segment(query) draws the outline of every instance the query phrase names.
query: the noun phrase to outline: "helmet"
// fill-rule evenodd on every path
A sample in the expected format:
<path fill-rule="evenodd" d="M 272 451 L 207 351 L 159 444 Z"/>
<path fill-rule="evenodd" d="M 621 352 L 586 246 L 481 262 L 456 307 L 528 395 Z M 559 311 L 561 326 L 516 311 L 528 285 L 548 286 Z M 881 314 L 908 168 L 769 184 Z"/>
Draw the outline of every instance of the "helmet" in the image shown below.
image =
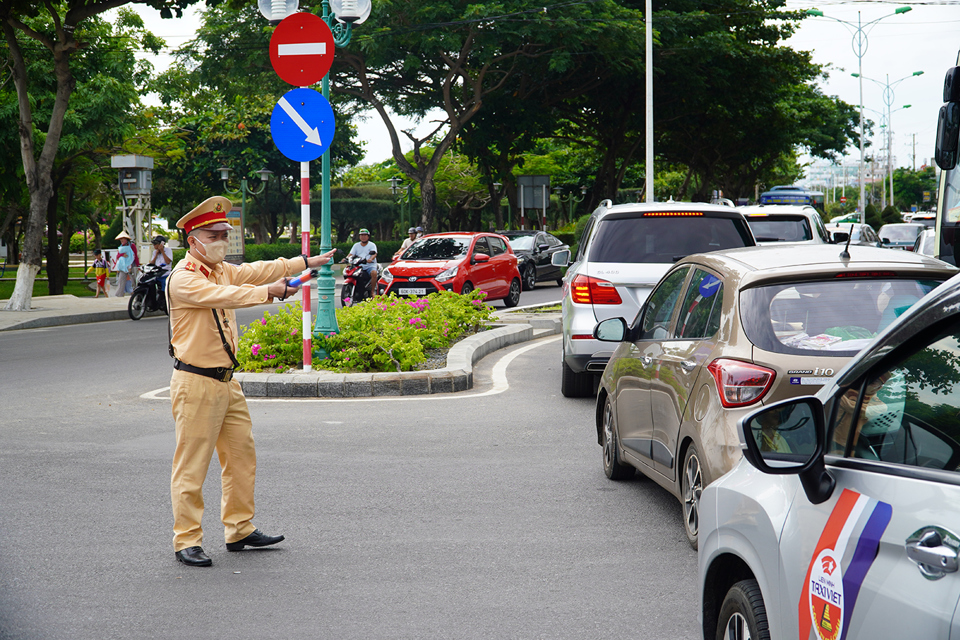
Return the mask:
<path fill-rule="evenodd" d="M 410 227 L 408 230 L 408 234 L 417 232 L 417 229 L 414 227 Z"/>
<path fill-rule="evenodd" d="M 365 228 L 361 228 L 358 233 L 361 235 L 366 234 L 366 235 L 370 235 L 370 234 L 369 230 Z"/>

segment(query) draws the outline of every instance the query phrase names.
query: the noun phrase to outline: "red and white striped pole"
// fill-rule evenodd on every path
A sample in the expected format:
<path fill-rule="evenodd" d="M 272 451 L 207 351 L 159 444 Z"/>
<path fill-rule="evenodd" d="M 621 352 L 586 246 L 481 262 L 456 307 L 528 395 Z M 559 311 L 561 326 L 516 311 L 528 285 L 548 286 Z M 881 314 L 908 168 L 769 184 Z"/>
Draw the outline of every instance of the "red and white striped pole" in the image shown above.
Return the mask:
<path fill-rule="evenodd" d="M 303 371 L 308 372 L 312 370 L 312 332 L 311 309 L 311 282 L 308 280 L 302 284 L 301 290 L 302 308 L 303 356 Z M 301 162 L 301 236 L 302 254 L 310 256 L 310 197 L 309 162 Z"/>

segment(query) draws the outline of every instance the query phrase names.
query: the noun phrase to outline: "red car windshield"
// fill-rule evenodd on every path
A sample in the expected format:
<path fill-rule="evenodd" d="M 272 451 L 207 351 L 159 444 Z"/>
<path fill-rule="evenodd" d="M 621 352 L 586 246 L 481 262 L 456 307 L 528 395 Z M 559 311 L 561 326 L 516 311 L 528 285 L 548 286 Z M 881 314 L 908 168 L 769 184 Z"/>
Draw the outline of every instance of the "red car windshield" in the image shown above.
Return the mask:
<path fill-rule="evenodd" d="M 466 256 L 470 243 L 470 238 L 454 237 L 428 237 L 421 239 L 410 246 L 402 256 L 402 260 L 448 260 Z"/>

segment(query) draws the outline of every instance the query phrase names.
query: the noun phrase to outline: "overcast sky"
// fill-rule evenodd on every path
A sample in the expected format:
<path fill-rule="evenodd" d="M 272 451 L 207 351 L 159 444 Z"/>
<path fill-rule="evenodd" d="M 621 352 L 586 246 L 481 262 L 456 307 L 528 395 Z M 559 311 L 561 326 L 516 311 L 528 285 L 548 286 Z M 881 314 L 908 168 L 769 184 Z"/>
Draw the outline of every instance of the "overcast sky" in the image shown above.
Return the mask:
<path fill-rule="evenodd" d="M 932 158 L 938 111 L 942 103 L 943 73 L 956 64 L 960 41 L 960 0 L 901 4 L 865 0 L 816 2 L 788 0 L 787 8 L 803 10 L 816 7 L 827 16 L 857 24 L 859 11 L 863 25 L 880 18 L 879 22 L 863 29 L 867 36 L 867 47 L 862 59 L 863 77 L 894 85 L 900 78 L 909 77 L 895 86 L 892 118 L 894 139 L 893 148 L 896 166 L 921 166 Z M 813 51 L 813 62 L 830 65 L 830 76 L 822 88 L 825 94 L 834 95 L 851 104 L 860 105 L 859 82 L 849 74 L 858 72 L 858 59 L 853 41 L 855 29 L 825 17 L 810 17 L 786 44 L 801 50 Z M 192 38 L 200 22 L 198 6 L 187 9 L 183 19 L 161 20 L 157 11 L 141 5 L 133 5 L 144 17 L 150 30 L 167 42 L 165 55 L 147 56 L 159 71 L 173 62 L 168 54 Z M 361 137 L 366 143 L 366 163 L 380 162 L 391 155 L 385 128 L 375 113 L 359 128 Z M 863 84 L 865 116 L 880 125 L 880 112 L 886 109 L 883 87 L 866 80 Z M 859 148 L 850 148 L 845 163 L 854 167 L 859 159 Z M 890 15 L 899 6 L 910 6 L 912 11 L 900 15 Z M 911 76 L 916 71 L 924 71 L 922 76 Z M 874 145 L 887 147 L 878 140 Z M 897 110 L 909 103 L 910 108 Z"/>

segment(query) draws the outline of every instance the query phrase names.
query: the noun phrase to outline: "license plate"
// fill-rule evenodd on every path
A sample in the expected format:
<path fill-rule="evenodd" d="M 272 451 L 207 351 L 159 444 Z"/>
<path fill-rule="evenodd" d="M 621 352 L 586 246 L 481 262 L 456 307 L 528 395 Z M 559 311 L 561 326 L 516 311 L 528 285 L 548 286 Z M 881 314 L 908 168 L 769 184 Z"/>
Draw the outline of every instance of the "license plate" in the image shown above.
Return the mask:
<path fill-rule="evenodd" d="M 399 295 L 426 295 L 426 287 L 402 287 L 398 289 Z"/>

